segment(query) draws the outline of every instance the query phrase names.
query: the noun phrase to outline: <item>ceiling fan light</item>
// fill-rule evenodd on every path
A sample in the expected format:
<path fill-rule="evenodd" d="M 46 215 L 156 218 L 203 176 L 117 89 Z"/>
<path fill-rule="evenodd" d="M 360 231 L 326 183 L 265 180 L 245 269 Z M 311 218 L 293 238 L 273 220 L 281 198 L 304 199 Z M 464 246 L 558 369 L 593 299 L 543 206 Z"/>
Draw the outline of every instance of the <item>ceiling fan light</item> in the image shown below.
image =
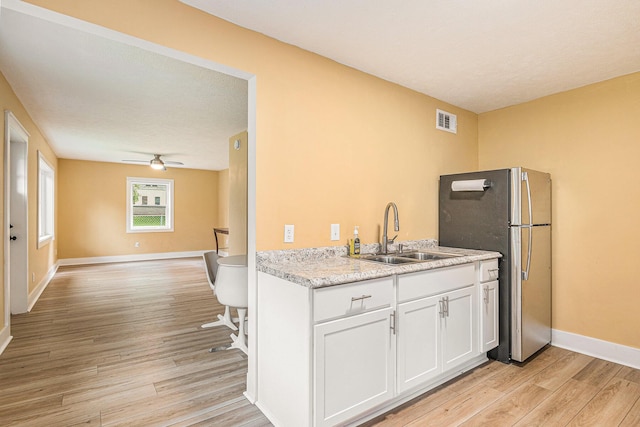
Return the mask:
<path fill-rule="evenodd" d="M 164 163 L 159 157 L 159 155 L 154 155 L 154 160 L 153 158 L 150 162 L 151 169 L 152 168 L 156 170 L 166 170 L 165 164 Z"/>

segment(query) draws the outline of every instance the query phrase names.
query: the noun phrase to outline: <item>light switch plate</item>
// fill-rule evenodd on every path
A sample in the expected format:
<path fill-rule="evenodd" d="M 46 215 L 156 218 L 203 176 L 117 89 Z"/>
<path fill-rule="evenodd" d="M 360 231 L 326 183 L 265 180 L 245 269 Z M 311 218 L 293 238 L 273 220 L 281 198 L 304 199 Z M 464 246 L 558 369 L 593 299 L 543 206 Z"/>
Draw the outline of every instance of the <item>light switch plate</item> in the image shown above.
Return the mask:
<path fill-rule="evenodd" d="M 336 241 L 340 240 L 340 224 L 331 224 L 331 239 L 332 241 Z"/>
<path fill-rule="evenodd" d="M 284 229 L 284 242 L 287 243 L 293 243 L 294 241 L 294 225 L 285 224 Z"/>

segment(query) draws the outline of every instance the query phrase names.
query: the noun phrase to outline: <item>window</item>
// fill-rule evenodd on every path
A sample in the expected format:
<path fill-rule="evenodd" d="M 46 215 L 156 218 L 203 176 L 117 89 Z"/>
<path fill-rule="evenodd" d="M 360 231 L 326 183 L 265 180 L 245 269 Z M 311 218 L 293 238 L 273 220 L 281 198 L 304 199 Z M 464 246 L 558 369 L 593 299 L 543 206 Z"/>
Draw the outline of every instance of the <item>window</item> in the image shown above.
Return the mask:
<path fill-rule="evenodd" d="M 127 232 L 156 232 L 173 231 L 173 180 L 145 178 L 137 178 L 127 177 Z M 155 205 L 148 205 L 149 197 L 155 201 Z"/>
<path fill-rule="evenodd" d="M 38 152 L 38 249 L 50 242 L 54 237 L 54 181 L 54 171 L 52 167 L 46 160 L 42 153 Z"/>

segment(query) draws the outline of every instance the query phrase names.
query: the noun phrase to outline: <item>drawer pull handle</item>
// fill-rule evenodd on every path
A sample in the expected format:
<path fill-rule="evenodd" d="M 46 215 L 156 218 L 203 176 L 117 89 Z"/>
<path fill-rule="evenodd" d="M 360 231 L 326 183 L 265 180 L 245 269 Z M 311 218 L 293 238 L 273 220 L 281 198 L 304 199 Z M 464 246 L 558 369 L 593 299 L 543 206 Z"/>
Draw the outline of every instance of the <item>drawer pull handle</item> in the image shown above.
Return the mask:
<path fill-rule="evenodd" d="M 371 295 L 363 295 L 359 297 L 352 297 L 351 301 L 353 302 L 358 301 L 364 300 L 365 299 L 370 298 L 373 296 Z"/>

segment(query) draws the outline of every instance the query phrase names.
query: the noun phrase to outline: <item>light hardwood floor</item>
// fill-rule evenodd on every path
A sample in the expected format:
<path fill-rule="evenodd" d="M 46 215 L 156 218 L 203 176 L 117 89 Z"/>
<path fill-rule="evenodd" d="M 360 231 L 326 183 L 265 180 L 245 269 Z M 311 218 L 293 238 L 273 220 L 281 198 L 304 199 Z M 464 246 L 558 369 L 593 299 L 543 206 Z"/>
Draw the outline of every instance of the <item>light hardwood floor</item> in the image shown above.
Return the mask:
<path fill-rule="evenodd" d="M 201 330 L 198 326 L 211 320 L 224 309 L 217 303 L 207 283 L 201 258 L 70 267 L 61 267 L 30 313 L 12 317 L 12 333 L 14 338 L 0 358 L 0 426 L 72 426 L 76 425 L 131 426 L 173 425 L 265 426 L 271 425 L 257 408 L 249 403 L 241 394 L 245 390 L 247 359 L 238 349 L 209 354 L 208 348 L 230 342 L 230 329 L 222 327 Z"/>
<path fill-rule="evenodd" d="M 597 427 L 640 426 L 640 370 L 635 369 L 554 347 L 548 347 L 528 363 L 507 365 L 493 360 L 442 386 L 367 424 L 380 427 L 405 426 L 589 426 Z"/>
<path fill-rule="evenodd" d="M 247 359 L 238 349 L 210 354 L 208 348 L 229 342 L 229 330 L 223 327 L 201 330 L 198 325 L 213 319 L 222 309 L 209 290 L 200 258 L 112 264 L 60 268 L 31 313 L 12 317 L 13 341 L 0 357 L 0 426 L 73 426 L 78 425 L 113 426 L 271 426 L 268 420 L 243 397 Z M 490 362 L 371 422 L 366 426 L 455 426 L 459 425 L 500 426 L 640 426 L 640 371 L 550 346 L 529 363 L 522 365 L 507 365 L 497 362 Z"/>

